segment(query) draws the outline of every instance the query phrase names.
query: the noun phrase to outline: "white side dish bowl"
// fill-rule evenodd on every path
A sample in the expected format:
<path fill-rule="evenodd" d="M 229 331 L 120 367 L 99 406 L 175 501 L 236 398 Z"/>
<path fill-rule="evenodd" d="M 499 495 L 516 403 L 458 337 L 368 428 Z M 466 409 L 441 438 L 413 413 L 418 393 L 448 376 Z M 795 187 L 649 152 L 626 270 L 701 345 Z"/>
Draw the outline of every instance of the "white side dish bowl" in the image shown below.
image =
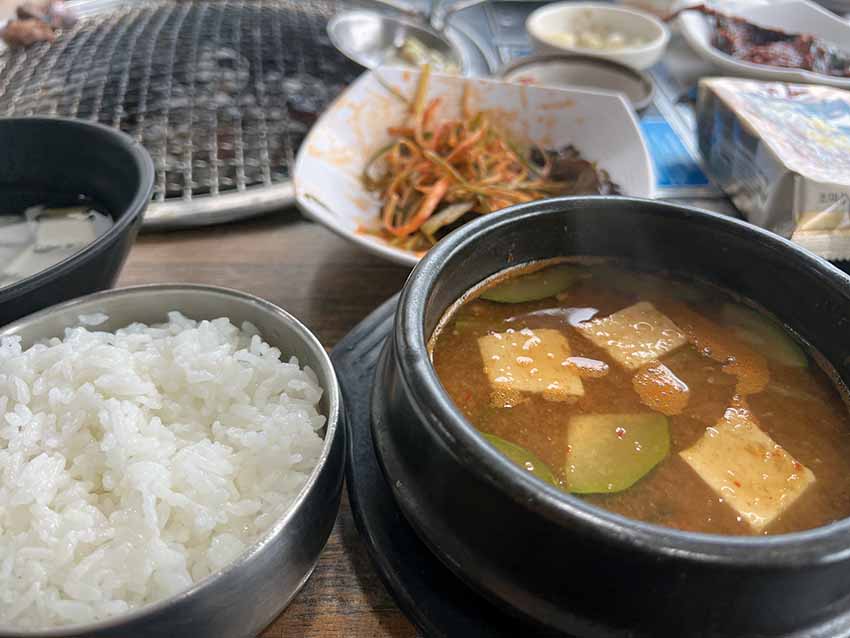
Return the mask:
<path fill-rule="evenodd" d="M 617 62 L 641 70 L 651 67 L 661 58 L 667 46 L 670 36 L 669 30 L 661 20 L 645 12 L 607 3 L 585 2 L 559 2 L 542 7 L 533 12 L 526 21 L 526 29 L 536 50 L 541 53 L 574 53 L 593 56 Z"/>
<path fill-rule="evenodd" d="M 398 96 L 412 96 L 420 73 L 411 69 L 382 68 L 364 74 L 331 105 L 316 123 L 299 150 L 293 175 L 298 206 L 306 215 L 377 255 L 405 265 L 414 266 L 423 255 L 391 246 L 369 230 L 379 229 L 380 202 L 376 194 L 367 190 L 362 182 L 362 173 L 369 159 L 392 139 L 387 129 L 404 119 L 409 105 Z M 607 172 L 623 194 L 644 198 L 653 196 L 655 180 L 650 156 L 633 111 L 623 94 L 604 91 L 527 86 L 500 81 L 444 75 L 431 73 L 426 99 L 444 97 L 438 117 L 456 117 L 459 113 L 461 96 L 468 85 L 474 109 L 497 111 L 508 133 L 548 148 L 560 148 L 573 144 L 583 157 Z"/>
<path fill-rule="evenodd" d="M 809 0 L 777 0 L 769 3 L 739 2 L 726 2 L 717 6 L 718 11 L 730 16 L 740 17 L 759 26 L 781 30 L 786 32 L 811 35 L 844 48 L 850 48 L 850 23 Z M 850 88 L 850 79 L 817 73 L 811 71 L 758 64 L 736 59 L 715 48 L 711 43 L 712 27 L 707 16 L 697 11 L 683 11 L 678 19 L 682 35 L 697 55 L 728 74 L 766 80 L 823 84 L 843 88 Z"/>

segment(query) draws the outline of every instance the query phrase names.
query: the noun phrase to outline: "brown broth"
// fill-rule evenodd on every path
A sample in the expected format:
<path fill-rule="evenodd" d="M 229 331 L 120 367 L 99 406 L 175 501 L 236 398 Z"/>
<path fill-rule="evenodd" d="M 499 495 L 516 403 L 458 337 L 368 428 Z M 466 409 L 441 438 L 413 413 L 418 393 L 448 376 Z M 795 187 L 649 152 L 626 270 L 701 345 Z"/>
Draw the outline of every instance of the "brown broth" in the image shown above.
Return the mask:
<path fill-rule="evenodd" d="M 563 295 L 525 303 L 498 303 L 478 298 L 479 290 L 449 312 L 431 341 L 432 358 L 438 377 L 460 410 L 478 429 L 521 446 L 540 457 L 565 485 L 566 430 L 569 417 L 582 414 L 651 412 L 636 393 L 631 380 L 636 373 L 617 364 L 607 351 L 593 344 L 568 322 L 562 308 L 595 308 L 601 318 L 640 301 L 648 301 L 675 322 L 691 312 L 723 326 L 720 308 L 726 303 L 737 303 L 731 295 L 712 286 L 628 270 L 604 261 L 577 265 L 583 275 Z M 702 354 L 690 343 L 658 359 L 689 387 L 689 400 L 681 413 L 669 417 L 670 453 L 632 487 L 618 493 L 581 495 L 590 503 L 631 518 L 690 531 L 739 535 L 787 533 L 824 525 L 850 515 L 850 420 L 843 392 L 810 355 L 805 368 L 784 366 L 767 357 L 770 382 L 766 388 L 743 399 L 761 429 L 815 475 L 816 481 L 770 525 L 756 533 L 678 454 L 696 443 L 736 400 L 736 377 L 723 371 L 723 364 Z M 495 332 L 504 333 L 508 328 L 557 329 L 567 337 L 573 356 L 607 362 L 609 369 L 606 376 L 582 379 L 585 395 L 573 403 L 550 401 L 539 394 L 525 393 L 521 402 L 509 408 L 494 406 L 477 338 Z"/>

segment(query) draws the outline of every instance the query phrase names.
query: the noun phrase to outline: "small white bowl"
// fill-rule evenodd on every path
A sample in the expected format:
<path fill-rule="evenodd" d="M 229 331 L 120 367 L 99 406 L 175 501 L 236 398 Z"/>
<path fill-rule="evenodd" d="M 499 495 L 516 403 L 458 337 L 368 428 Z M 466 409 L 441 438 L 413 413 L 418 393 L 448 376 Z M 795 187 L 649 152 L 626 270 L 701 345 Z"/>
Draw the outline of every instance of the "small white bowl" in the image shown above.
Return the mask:
<path fill-rule="evenodd" d="M 543 53 L 575 53 L 610 60 L 641 70 L 651 67 L 662 57 L 670 37 L 670 31 L 661 20 L 645 12 L 605 3 L 585 2 L 559 2 L 542 7 L 531 14 L 526 21 L 526 29 L 537 51 Z M 589 29 L 598 30 L 607 29 L 632 37 L 640 37 L 646 40 L 645 44 L 612 50 L 569 46 L 558 42 L 557 35 L 566 32 L 578 32 Z"/>

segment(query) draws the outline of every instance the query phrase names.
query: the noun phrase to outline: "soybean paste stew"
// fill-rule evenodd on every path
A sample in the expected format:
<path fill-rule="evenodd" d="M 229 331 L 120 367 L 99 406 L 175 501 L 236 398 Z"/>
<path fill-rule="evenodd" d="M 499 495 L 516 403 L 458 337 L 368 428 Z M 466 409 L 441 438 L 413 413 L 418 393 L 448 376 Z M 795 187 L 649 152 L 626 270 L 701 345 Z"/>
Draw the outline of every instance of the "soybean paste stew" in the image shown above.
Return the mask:
<path fill-rule="evenodd" d="M 850 425 L 843 392 L 784 326 L 713 286 L 630 270 L 606 260 L 586 261 L 528 266 L 471 293 L 448 313 L 430 343 L 435 370 L 456 405 L 496 448 L 531 473 L 598 506 L 629 517 L 684 530 L 724 534 L 777 534 L 817 527 L 850 515 Z"/>

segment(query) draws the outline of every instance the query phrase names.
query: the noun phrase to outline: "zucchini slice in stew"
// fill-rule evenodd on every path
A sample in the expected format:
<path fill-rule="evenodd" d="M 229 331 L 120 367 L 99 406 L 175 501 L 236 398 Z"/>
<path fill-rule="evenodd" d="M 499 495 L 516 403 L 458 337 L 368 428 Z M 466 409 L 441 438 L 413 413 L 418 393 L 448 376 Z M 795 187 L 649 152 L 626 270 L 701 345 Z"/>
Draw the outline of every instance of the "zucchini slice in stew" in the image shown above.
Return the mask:
<path fill-rule="evenodd" d="M 539 300 L 554 296 L 571 287 L 578 278 L 578 273 L 574 267 L 567 265 L 557 265 L 524 275 L 514 277 L 485 290 L 481 295 L 482 299 L 500 303 L 521 303 Z"/>
<path fill-rule="evenodd" d="M 541 480 L 557 487 L 560 485 L 552 470 L 546 464 L 530 451 L 523 447 L 491 434 L 486 433 L 482 433 L 489 443 L 515 464 L 524 469 Z"/>
<path fill-rule="evenodd" d="M 607 414 L 574 416 L 569 420 L 567 431 L 567 456 L 565 472 L 567 490 L 576 493 L 610 493 L 622 491 L 630 487 L 647 474 L 670 453 L 670 438 L 668 420 L 662 414 Z"/>
<path fill-rule="evenodd" d="M 731 326 L 736 336 L 752 346 L 763 355 L 779 364 L 791 367 L 806 367 L 808 363 L 806 354 L 784 327 L 773 320 L 755 311 L 738 304 L 724 304 L 722 311 L 722 316 L 725 323 Z"/>

